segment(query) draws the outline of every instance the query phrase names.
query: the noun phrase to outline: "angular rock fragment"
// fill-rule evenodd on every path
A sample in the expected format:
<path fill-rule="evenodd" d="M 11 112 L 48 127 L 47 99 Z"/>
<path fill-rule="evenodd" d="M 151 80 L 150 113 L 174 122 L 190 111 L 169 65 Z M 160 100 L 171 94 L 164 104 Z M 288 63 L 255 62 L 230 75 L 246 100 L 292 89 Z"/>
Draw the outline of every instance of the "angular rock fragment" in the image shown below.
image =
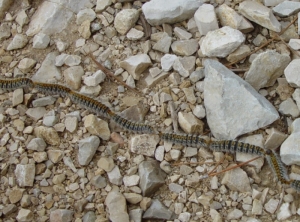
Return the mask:
<path fill-rule="evenodd" d="M 251 86 L 257 90 L 258 90 L 265 87 L 273 86 L 276 80 L 283 74 L 284 70 L 290 62 L 291 60 L 289 56 L 284 54 L 282 55 L 272 50 L 273 51 L 268 51 L 261 53 L 255 58 L 251 64 L 250 68 L 247 72 L 245 76 L 245 81 L 247 81 Z"/>
<path fill-rule="evenodd" d="M 114 26 L 116 29 L 121 35 L 125 35 L 134 25 L 138 19 L 139 17 L 139 11 L 135 9 L 124 9 L 117 13 L 117 14 L 114 20 Z"/>
<path fill-rule="evenodd" d="M 272 9 L 275 15 L 277 15 L 281 17 L 287 17 L 296 13 L 300 11 L 300 2 L 288 1 L 284 1 L 276 6 Z"/>
<path fill-rule="evenodd" d="M 70 210 L 62 209 L 56 209 L 58 210 L 51 211 L 50 216 L 50 222 L 71 222 L 73 220 L 73 216 L 74 212 Z"/>
<path fill-rule="evenodd" d="M 190 56 L 194 54 L 198 49 L 198 41 L 196 39 L 192 39 L 190 40 L 186 40 L 174 41 L 171 46 L 173 52 L 177 55 L 186 56 Z"/>
<path fill-rule="evenodd" d="M 172 220 L 175 218 L 175 214 L 164 206 L 158 199 L 154 199 L 153 201 L 152 199 L 152 203 L 150 206 L 146 211 L 143 216 L 144 219 L 153 219 L 168 220 Z"/>
<path fill-rule="evenodd" d="M 239 4 L 239 12 L 248 19 L 266 28 L 276 32 L 280 32 L 281 30 L 281 25 L 273 14 L 271 10 L 263 5 L 255 1 L 246 0 Z"/>
<path fill-rule="evenodd" d="M 205 60 L 205 67 L 204 94 L 204 102 L 206 110 L 207 121 L 213 135 L 218 139 L 233 139 L 240 135 L 247 133 L 270 124 L 276 120 L 279 116 L 276 110 L 268 100 L 267 100 L 254 89 L 246 82 L 229 70 L 219 62 L 212 60 Z"/>
<path fill-rule="evenodd" d="M 153 26 L 160 25 L 166 23 L 174 23 L 183 21 L 192 17 L 195 12 L 202 3 L 200 1 L 194 0 L 163 0 L 165 1 L 157 0 L 153 0 L 151 1 L 146 3 L 142 5 L 142 10 L 148 23 Z"/>
<path fill-rule="evenodd" d="M 78 153 L 78 161 L 80 165 L 85 166 L 89 164 L 89 163 L 92 159 L 98 148 L 100 143 L 100 139 L 96 136 L 92 136 L 88 137 L 79 141 L 78 148 L 79 148 Z"/>
<path fill-rule="evenodd" d="M 25 164 L 27 165 L 18 164 L 17 166 L 16 164 L 15 175 L 15 176 L 17 180 L 18 184 L 20 187 L 33 186 L 34 179 L 35 175 L 35 165 L 33 164 Z"/>
<path fill-rule="evenodd" d="M 159 166 L 159 163 L 155 161 L 151 160 L 147 161 L 143 161 L 143 162 L 139 164 L 139 172 L 140 180 L 139 184 L 144 196 L 150 196 L 160 187 L 164 184 L 164 180 L 166 176 L 165 172 L 162 171 Z"/>
<path fill-rule="evenodd" d="M 131 152 L 139 154 L 148 156 L 153 157 L 155 152 L 156 147 L 159 141 L 160 140 L 158 135 L 155 135 L 143 134 L 141 135 L 137 135 L 132 137 L 131 139 L 130 148 Z"/>
<path fill-rule="evenodd" d="M 201 44 L 201 48 L 202 52 L 205 56 L 212 57 L 225 57 L 231 53 L 239 47 L 245 40 L 245 38 L 243 34 L 239 31 L 228 26 L 226 26 L 219 29 L 212 31 L 208 32 L 206 36 L 204 38 Z"/>
<path fill-rule="evenodd" d="M 211 31 L 215 30 L 219 28 L 217 19 L 216 14 L 214 8 L 214 6 L 210 4 L 202 4 L 197 10 L 194 15 L 194 18 L 197 25 L 199 31 L 201 35 L 205 35 L 210 31 Z"/>
<path fill-rule="evenodd" d="M 245 171 L 244 171 L 240 168 L 235 168 L 235 169 L 225 172 L 224 176 L 221 182 L 223 184 L 227 186 L 230 190 L 242 192 L 251 192 L 252 190 L 251 188 L 249 179 Z"/>
<path fill-rule="evenodd" d="M 295 59 L 291 61 L 285 69 L 284 72 L 286 79 L 291 86 L 294 87 L 300 87 L 300 79 L 298 73 L 298 72 L 300 68 L 300 59 Z"/>

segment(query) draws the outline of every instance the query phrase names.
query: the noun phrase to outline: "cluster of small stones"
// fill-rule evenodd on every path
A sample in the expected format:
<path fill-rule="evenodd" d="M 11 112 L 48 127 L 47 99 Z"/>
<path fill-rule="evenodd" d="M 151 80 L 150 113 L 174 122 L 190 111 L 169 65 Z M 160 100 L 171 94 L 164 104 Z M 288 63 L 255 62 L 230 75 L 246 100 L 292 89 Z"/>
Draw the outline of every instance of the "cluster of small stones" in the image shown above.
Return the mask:
<path fill-rule="evenodd" d="M 163 0 L 139 1 L 105 0 L 42 1 L 37 6 L 35 1 L 24 1 L 2 0 L 0 6 L 0 52 L 1 76 L 6 78 L 29 77 L 36 81 L 60 83 L 97 99 L 128 119 L 148 123 L 165 132 L 177 130 L 176 126 L 185 133 L 200 134 L 209 130 L 216 139 L 235 139 L 239 136 L 248 133 L 241 141 L 271 149 L 279 147 L 282 161 L 291 167 L 289 176 L 293 179 L 300 179 L 300 146 L 299 127 L 300 104 L 299 53 L 300 45 L 298 24 L 293 25 L 272 44 L 238 63 L 241 69 L 250 67 L 244 76 L 235 74 L 218 62 L 227 63 L 235 61 L 268 41 L 289 24 L 300 9 L 300 3 L 280 0 L 263 0 L 261 4 L 256 1 L 224 0 Z M 203 148 L 184 147 L 160 141 L 157 135 L 136 135 L 124 132 L 112 123 L 72 103 L 69 98 L 40 94 L 35 91 L 18 89 L 12 92 L 1 92 L 0 120 L 1 124 L 0 157 L 0 221 L 48 221 L 53 222 L 66 221 L 86 222 L 159 220 L 180 222 L 197 221 L 254 221 L 293 220 L 300 215 L 298 196 L 294 189 L 274 183 L 274 176 L 261 157 L 242 168 L 237 168 L 216 176 L 205 178 L 216 166 L 216 162 L 223 162 L 215 168 L 217 172 L 239 162 L 246 161 L 254 157 L 246 154 L 227 155 L 223 153 L 213 153 Z M 141 91 L 144 96 L 132 93 L 123 86 L 111 82 L 89 57 L 88 52 L 126 84 Z M 151 36 L 141 18 L 142 13 L 150 26 Z M 240 105 L 247 101 L 248 106 Z"/>

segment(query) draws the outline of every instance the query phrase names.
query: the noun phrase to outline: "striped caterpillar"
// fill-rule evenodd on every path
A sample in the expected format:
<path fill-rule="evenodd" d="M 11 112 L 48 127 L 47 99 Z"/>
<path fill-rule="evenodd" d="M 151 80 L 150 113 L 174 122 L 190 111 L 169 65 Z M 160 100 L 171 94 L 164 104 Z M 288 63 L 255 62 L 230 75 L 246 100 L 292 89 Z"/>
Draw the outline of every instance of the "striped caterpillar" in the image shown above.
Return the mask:
<path fill-rule="evenodd" d="M 171 142 L 175 144 L 179 144 L 184 146 L 195 147 L 199 148 L 202 147 L 207 147 L 208 145 L 207 141 L 199 136 L 195 135 L 181 134 L 183 135 L 178 134 L 166 133 L 161 133 L 160 135 L 162 140 L 164 140 L 168 142 Z"/>
<path fill-rule="evenodd" d="M 111 119 L 119 126 L 123 129 L 128 130 L 126 131 L 134 132 L 140 134 L 146 133 L 149 134 L 153 134 L 154 132 L 154 128 L 149 125 L 146 124 L 133 122 L 126 119 L 116 114 L 112 114 L 114 115 L 111 115 Z"/>
<path fill-rule="evenodd" d="M 251 154 L 255 154 L 260 156 L 264 156 L 266 153 L 266 152 L 263 148 L 253 145 L 250 144 L 237 141 L 227 140 L 223 140 L 219 141 L 213 141 L 209 143 L 209 147 L 212 151 L 223 152 L 237 153 L 236 152 Z"/>
<path fill-rule="evenodd" d="M 295 180 L 291 182 L 290 181 L 290 186 L 296 190 L 296 191 L 300 191 L 300 180 Z"/>
<path fill-rule="evenodd" d="M 70 90 L 70 91 L 68 94 L 71 100 L 76 103 L 80 104 L 81 106 L 94 112 L 98 114 L 99 115 L 106 117 L 110 117 L 114 115 L 114 113 L 106 106 L 100 102 L 87 96 L 81 94 Z"/>
<path fill-rule="evenodd" d="M 270 150 L 269 149 L 266 155 L 266 158 L 275 176 L 281 183 L 286 184 L 290 184 L 289 178 L 288 178 L 286 169 L 282 162 L 281 161 L 279 157 L 274 151 Z"/>
<path fill-rule="evenodd" d="M 10 90 L 14 90 L 18 88 L 34 87 L 33 86 L 33 81 L 31 79 L 27 78 L 16 78 L 14 79 L 9 79 L 11 80 L 5 79 L 0 79 L 0 87 L 1 89 Z"/>
<path fill-rule="evenodd" d="M 53 94 L 58 94 L 62 96 L 64 96 L 68 95 L 71 91 L 72 90 L 67 87 L 62 85 L 56 84 L 46 83 L 34 82 L 34 87 L 39 91 L 44 93 Z"/>

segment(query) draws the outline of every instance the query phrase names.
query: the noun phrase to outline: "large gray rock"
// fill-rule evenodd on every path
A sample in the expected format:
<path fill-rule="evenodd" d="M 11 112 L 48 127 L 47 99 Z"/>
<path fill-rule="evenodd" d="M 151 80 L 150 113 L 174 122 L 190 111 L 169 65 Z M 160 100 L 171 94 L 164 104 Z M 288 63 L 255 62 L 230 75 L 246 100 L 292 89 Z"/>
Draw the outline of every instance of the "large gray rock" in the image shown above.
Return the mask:
<path fill-rule="evenodd" d="M 268 125 L 275 121 L 279 116 L 276 110 L 268 100 L 261 95 L 246 82 L 229 70 L 219 62 L 212 60 L 206 60 L 205 64 L 204 97 L 204 102 L 206 110 L 208 124 L 215 138 L 220 139 L 233 139 L 240 135 L 247 133 Z"/>
<path fill-rule="evenodd" d="M 250 20 L 266 28 L 276 32 L 280 32 L 281 30 L 281 25 L 273 14 L 271 10 L 263 5 L 255 1 L 246 0 L 239 4 L 239 12 L 244 16 Z"/>
<path fill-rule="evenodd" d="M 280 150 L 280 154 L 282 162 L 286 164 L 286 165 L 290 165 L 295 164 L 300 165 L 300 120 L 298 117 L 292 124 L 292 128 L 291 126 L 292 131 L 291 135 L 282 143 Z"/>
<path fill-rule="evenodd" d="M 80 10 L 85 8 L 90 5 L 90 0 L 75 0 L 71 1 L 65 0 L 59 0 L 54 2 L 52 1 L 44 1 L 40 6 L 33 16 L 29 25 L 29 27 L 26 33 L 28 36 L 32 36 L 40 32 L 45 33 L 43 34 L 51 35 L 55 33 L 58 33 L 67 28 L 68 24 L 74 13 L 78 13 Z"/>
<path fill-rule="evenodd" d="M 274 14 L 279 16 L 282 17 L 286 17 L 294 14 L 300 11 L 300 2 L 286 1 L 283 2 L 279 4 L 275 7 L 273 9 Z"/>
<path fill-rule="evenodd" d="M 79 164 L 83 166 L 88 165 L 89 163 L 92 159 L 96 152 L 98 148 L 100 143 L 100 139 L 96 136 L 92 136 L 88 137 L 79 141 L 78 160 Z"/>
<path fill-rule="evenodd" d="M 146 3 L 142 6 L 142 10 L 148 23 L 152 25 L 153 26 L 160 25 L 164 23 L 174 23 L 183 21 L 192 17 L 201 4 L 202 4 L 201 1 L 195 0 L 163 0 L 165 1 L 157 0 L 150 0 L 152 1 Z"/>
<path fill-rule="evenodd" d="M 158 199 L 154 199 L 152 202 L 152 203 L 148 209 L 146 211 L 143 216 L 144 219 L 154 219 L 167 220 L 171 220 L 175 219 L 175 214 L 164 206 Z"/>
<path fill-rule="evenodd" d="M 160 169 L 159 164 L 158 162 L 151 160 L 147 161 L 143 161 L 143 162 L 139 164 L 139 171 L 140 181 L 139 185 L 142 190 L 143 194 L 143 196 L 149 196 L 151 195 L 162 186 L 165 182 L 164 179 L 165 181 L 166 174 Z"/>
<path fill-rule="evenodd" d="M 228 26 L 226 26 L 216 30 L 208 32 L 206 36 L 204 38 L 201 44 L 201 48 L 202 52 L 205 56 L 212 57 L 225 57 L 238 48 L 245 40 L 245 38 L 243 34 L 239 31 Z"/>
<path fill-rule="evenodd" d="M 273 86 L 276 80 L 282 75 L 284 70 L 291 60 L 289 56 L 284 54 L 282 55 L 278 53 L 275 51 L 265 51 L 267 52 L 260 53 L 253 61 L 248 72 L 247 73 L 245 77 L 245 80 L 253 87 L 257 90 L 258 90 L 265 87 Z"/>
<path fill-rule="evenodd" d="M 109 215 L 109 219 L 114 222 L 129 222 L 129 216 L 127 212 L 127 206 L 125 197 L 120 193 L 117 187 L 113 187 L 113 188 L 108 194 L 105 200 L 105 203 L 108 210 Z"/>

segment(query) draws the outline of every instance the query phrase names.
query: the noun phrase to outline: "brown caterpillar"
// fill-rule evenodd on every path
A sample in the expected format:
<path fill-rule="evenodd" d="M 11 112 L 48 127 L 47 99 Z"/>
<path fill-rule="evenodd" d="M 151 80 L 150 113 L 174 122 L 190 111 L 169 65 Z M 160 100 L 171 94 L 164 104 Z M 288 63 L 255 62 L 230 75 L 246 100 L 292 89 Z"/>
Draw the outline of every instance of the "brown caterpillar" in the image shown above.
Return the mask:
<path fill-rule="evenodd" d="M 72 90 L 65 86 L 57 84 L 46 83 L 34 82 L 34 86 L 38 91 L 49 94 L 58 94 L 62 96 L 64 96 L 68 95 L 69 91 L 70 93 L 71 91 Z"/>
<path fill-rule="evenodd" d="M 146 124 L 133 122 L 126 119 L 116 114 L 115 114 L 111 116 L 111 119 L 119 126 L 124 129 L 128 131 L 133 132 L 140 134 L 146 133 L 149 134 L 153 134 L 154 132 L 154 128 L 149 125 Z"/>
<path fill-rule="evenodd" d="M 179 144 L 185 146 L 200 148 L 201 147 L 207 147 L 208 145 L 207 141 L 199 136 L 195 135 L 181 134 L 183 135 L 178 134 L 166 133 L 161 133 L 160 135 L 162 140 L 164 140 L 168 142 L 171 142 L 175 144 Z"/>
<path fill-rule="evenodd" d="M 100 102 L 87 96 L 81 94 L 70 90 L 70 91 L 68 94 L 71 100 L 76 103 L 80 104 L 81 106 L 94 112 L 98 114 L 99 115 L 106 117 L 110 117 L 114 115 L 114 113 L 106 106 Z"/>
<path fill-rule="evenodd" d="M 251 154 L 256 154 L 260 156 L 264 156 L 266 153 L 266 152 L 263 148 L 253 145 L 250 144 L 237 141 L 229 140 L 223 140 L 219 141 L 213 141 L 209 143 L 209 148 L 214 151 L 221 152 L 228 152 L 233 153 L 237 152 Z"/>
<path fill-rule="evenodd" d="M 33 87 L 33 81 L 31 79 L 27 78 L 17 78 L 13 79 L 0 79 L 0 87 L 1 89 L 10 90 L 16 90 L 14 89 L 20 88 Z"/>
<path fill-rule="evenodd" d="M 286 184 L 290 184 L 289 178 L 288 178 L 286 169 L 279 157 L 274 151 L 270 150 L 269 149 L 266 155 L 266 158 L 275 176 L 281 183 Z"/>

